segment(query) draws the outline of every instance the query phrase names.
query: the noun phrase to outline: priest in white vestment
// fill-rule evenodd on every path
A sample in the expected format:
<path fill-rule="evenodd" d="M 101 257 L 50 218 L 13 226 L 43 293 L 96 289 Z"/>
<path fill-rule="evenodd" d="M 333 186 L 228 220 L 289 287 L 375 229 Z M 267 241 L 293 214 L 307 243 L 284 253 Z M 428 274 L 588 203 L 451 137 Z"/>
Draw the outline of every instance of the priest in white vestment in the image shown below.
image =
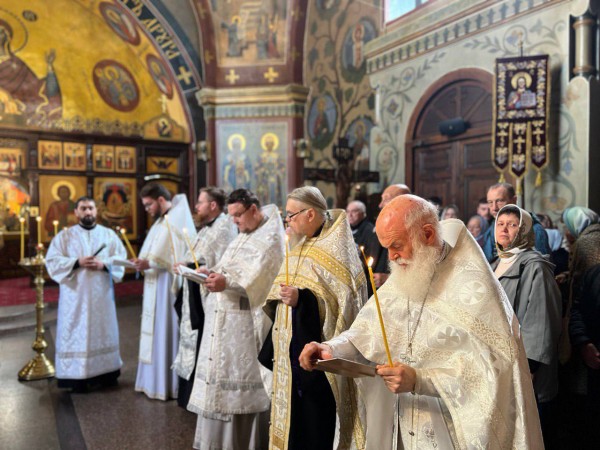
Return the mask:
<path fill-rule="evenodd" d="M 220 448 L 236 450 L 265 449 L 268 443 L 268 426 L 270 399 L 263 385 L 262 376 L 270 376 L 270 372 L 261 373 L 257 358 L 272 323 L 261 308 L 284 257 L 284 228 L 276 205 L 268 205 L 261 208 L 257 196 L 245 189 L 239 189 L 232 192 L 228 200 L 228 212 L 239 229 L 239 234 L 230 244 L 218 264 L 209 270 L 201 269 L 208 275 L 206 286 L 210 293 L 203 301 L 205 323 L 198 358 L 194 383 L 188 409 L 198 414 L 194 448 L 207 450 Z"/>
<path fill-rule="evenodd" d="M 124 274 L 124 267 L 111 265 L 113 258 L 126 259 L 126 250 L 114 231 L 96 223 L 97 209 L 93 198 L 83 197 L 77 200 L 74 212 L 80 223 L 62 231 L 51 241 L 46 258 L 46 268 L 51 278 L 60 285 L 57 327 L 55 363 L 58 387 L 71 388 L 76 391 L 82 392 L 104 385 L 115 385 L 122 365 L 119 348 L 119 332 L 115 304 L 113 283 L 121 280 Z"/>
<path fill-rule="evenodd" d="M 195 229 L 187 198 L 182 194 L 176 195 L 171 201 L 171 193 L 161 184 L 151 183 L 143 187 L 140 194 L 145 209 L 155 220 L 147 235 L 138 258 L 133 260 L 136 270 L 144 272 L 144 293 L 141 323 L 139 358 L 135 387 L 136 391 L 143 392 L 150 398 L 164 400 L 178 397 L 178 376 L 171 368 L 177 354 L 179 333 L 177 317 L 174 308 L 176 294 L 181 285 L 181 277 L 172 273 L 173 266 L 186 251 L 187 246 L 182 229 L 191 230 Z"/>
<path fill-rule="evenodd" d="M 191 269 L 195 269 L 197 264 L 200 267 L 213 267 L 218 263 L 226 249 L 237 234 L 237 228 L 229 216 L 224 213 L 227 196 L 224 190 L 214 187 L 203 187 L 200 191 L 195 208 L 196 216 L 202 226 L 193 241 L 189 241 L 190 247 L 183 256 L 180 263 Z M 200 300 L 207 296 L 208 292 L 204 285 L 192 280 L 184 280 L 176 306 L 180 319 L 180 335 L 178 352 L 173 367 L 179 377 L 178 405 L 186 409 L 191 393 L 195 371 L 198 348 L 204 324 L 204 311 Z"/>
<path fill-rule="evenodd" d="M 439 223 L 434 207 L 420 197 L 405 195 L 392 200 L 381 212 L 376 225 L 378 238 L 388 250 L 392 272 L 389 279 L 378 291 L 393 367 L 388 365 L 375 303 L 373 297 L 364 307 L 349 330 L 322 344 L 308 343 L 300 357 L 301 365 L 310 371 L 314 358 L 342 357 L 377 364 L 377 378 L 361 380 L 361 394 L 367 403 L 367 449 L 387 450 L 392 449 L 538 449 L 543 447 L 538 414 L 526 357 L 519 331 L 519 326 L 507 298 L 486 262 L 480 248 L 460 221 L 452 219 Z"/>

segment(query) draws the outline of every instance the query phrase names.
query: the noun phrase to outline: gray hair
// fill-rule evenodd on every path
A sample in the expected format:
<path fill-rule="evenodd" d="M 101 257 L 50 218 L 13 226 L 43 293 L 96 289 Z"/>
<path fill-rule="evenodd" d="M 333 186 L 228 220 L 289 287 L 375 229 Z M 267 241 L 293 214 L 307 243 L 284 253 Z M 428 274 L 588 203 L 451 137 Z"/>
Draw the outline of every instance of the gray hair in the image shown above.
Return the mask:
<path fill-rule="evenodd" d="M 438 216 L 437 209 L 434 205 L 427 201 L 415 196 L 416 200 L 413 205 L 406 214 L 404 220 L 406 229 L 411 233 L 416 232 L 418 233 L 425 224 L 430 224 L 435 228 L 437 236 L 441 239 L 441 225 Z"/>
<path fill-rule="evenodd" d="M 353 203 L 359 209 L 361 213 L 366 214 L 366 206 L 362 201 L 358 200 L 353 200 L 355 201 L 351 201 L 348 205 L 349 208 Z"/>
<path fill-rule="evenodd" d="M 306 205 L 314 210 L 325 219 L 327 218 L 327 203 L 324 197 L 318 188 L 313 186 L 304 186 L 295 189 L 290 193 L 288 194 L 287 199 L 295 200 Z"/>

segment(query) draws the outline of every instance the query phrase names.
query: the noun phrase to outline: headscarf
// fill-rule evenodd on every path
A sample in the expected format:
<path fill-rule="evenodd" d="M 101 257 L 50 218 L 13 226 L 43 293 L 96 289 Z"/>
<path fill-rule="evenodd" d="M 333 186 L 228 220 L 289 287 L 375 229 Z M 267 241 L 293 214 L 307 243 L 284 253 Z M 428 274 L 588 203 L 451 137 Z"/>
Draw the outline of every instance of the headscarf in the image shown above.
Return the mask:
<path fill-rule="evenodd" d="M 575 206 L 568 208 L 563 212 L 562 219 L 571 235 L 575 238 L 578 238 L 581 233 L 590 225 L 598 223 L 599 217 L 597 213 L 586 207 Z"/>
<path fill-rule="evenodd" d="M 513 204 L 508 204 L 500 209 L 496 217 L 496 223 L 503 214 L 516 214 L 519 218 L 519 230 L 513 241 L 505 248 L 497 242 L 497 233 L 495 233 L 497 251 L 500 258 L 510 258 L 523 251 L 534 247 L 535 243 L 535 234 L 533 228 L 533 221 L 531 215 L 526 211 Z"/>
<path fill-rule="evenodd" d="M 479 221 L 481 230 L 480 234 L 476 237 L 474 236 L 475 240 L 482 246 L 484 241 L 484 236 L 489 226 L 489 223 L 485 218 L 478 214 L 474 214 L 476 215 L 471 216 L 467 222 L 467 226 L 470 221 L 475 218 Z"/>
<path fill-rule="evenodd" d="M 562 243 L 563 239 L 562 233 L 558 230 L 556 229 L 547 229 L 545 230 L 548 236 L 548 240 L 549 246 L 552 252 L 556 251 L 561 248 Z"/>
<path fill-rule="evenodd" d="M 458 207 L 454 204 L 450 204 L 443 208 L 443 209 L 440 215 L 440 220 L 444 220 L 445 213 L 450 209 L 453 209 L 456 215 L 455 219 L 456 218 L 460 218 L 460 213 Z"/>

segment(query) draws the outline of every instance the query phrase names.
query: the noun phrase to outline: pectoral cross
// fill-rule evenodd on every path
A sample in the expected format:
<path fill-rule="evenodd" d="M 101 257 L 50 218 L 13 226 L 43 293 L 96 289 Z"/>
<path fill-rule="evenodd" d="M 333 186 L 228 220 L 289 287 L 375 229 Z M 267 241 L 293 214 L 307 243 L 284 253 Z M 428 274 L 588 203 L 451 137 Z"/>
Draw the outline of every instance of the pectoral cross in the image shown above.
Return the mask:
<path fill-rule="evenodd" d="M 411 366 L 415 364 L 417 362 L 412 356 L 412 346 L 409 346 L 408 351 L 409 352 L 400 354 L 399 358 L 403 364 Z"/>

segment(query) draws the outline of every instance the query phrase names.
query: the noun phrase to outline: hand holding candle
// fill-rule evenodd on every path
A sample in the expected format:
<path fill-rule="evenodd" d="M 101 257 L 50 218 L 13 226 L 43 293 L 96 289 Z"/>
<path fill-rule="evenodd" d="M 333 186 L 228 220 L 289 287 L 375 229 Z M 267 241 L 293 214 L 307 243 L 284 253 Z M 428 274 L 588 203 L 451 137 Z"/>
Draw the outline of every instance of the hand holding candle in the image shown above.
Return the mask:
<path fill-rule="evenodd" d="M 187 228 L 183 228 L 182 231 L 192 257 L 195 264 L 196 269 L 198 269 L 199 265 L 190 242 L 187 232 L 188 232 Z"/>
<path fill-rule="evenodd" d="M 126 231 L 128 231 L 124 228 L 120 228 L 119 231 L 121 234 L 125 242 L 127 247 L 131 254 L 133 259 L 137 259 L 137 257 L 126 235 Z"/>
<path fill-rule="evenodd" d="M 370 280 L 372 286 L 374 299 L 375 301 L 379 319 L 385 348 L 389 366 L 393 368 L 393 364 L 385 330 L 385 328 L 381 311 L 376 287 L 372 269 L 373 259 L 371 256 L 368 260 L 367 264 Z"/>
<path fill-rule="evenodd" d="M 170 244 L 172 252 L 173 259 L 173 263 L 174 263 L 178 260 L 177 259 L 175 251 L 174 243 L 171 231 L 168 214 L 164 215 L 165 222 L 167 226 L 170 240 Z"/>

